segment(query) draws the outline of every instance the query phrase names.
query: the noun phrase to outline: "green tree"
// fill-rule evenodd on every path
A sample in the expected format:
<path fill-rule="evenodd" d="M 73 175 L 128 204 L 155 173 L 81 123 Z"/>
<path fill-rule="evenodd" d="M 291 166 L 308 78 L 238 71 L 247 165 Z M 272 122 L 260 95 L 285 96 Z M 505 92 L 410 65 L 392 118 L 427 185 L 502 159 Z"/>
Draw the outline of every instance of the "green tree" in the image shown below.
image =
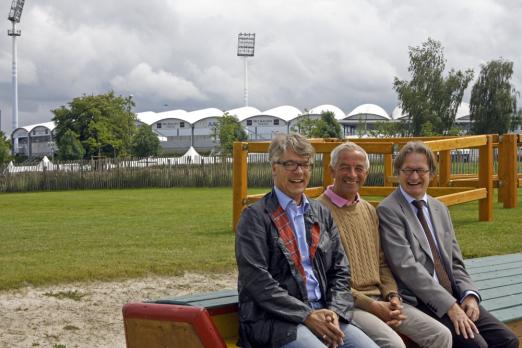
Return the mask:
<path fill-rule="evenodd" d="M 321 118 L 317 121 L 317 126 L 313 135 L 314 137 L 323 138 L 342 138 L 342 131 L 341 127 L 339 123 L 335 118 L 334 113 L 330 111 L 321 111 Z"/>
<path fill-rule="evenodd" d="M 68 129 L 77 134 L 78 138 L 85 150 L 85 157 L 97 156 L 124 157 L 131 153 L 131 141 L 136 129 L 136 117 L 132 110 L 134 103 L 131 97 L 116 96 L 112 91 L 105 94 L 77 97 L 66 105 L 52 111 L 54 115 L 53 120 L 56 124 L 56 137 L 58 144 Z"/>
<path fill-rule="evenodd" d="M 423 124 L 429 121 L 435 134 L 447 135 L 454 126 L 457 110 L 462 100 L 463 94 L 473 76 L 473 72 L 470 68 L 464 72 L 451 69 L 447 77 L 443 76 L 446 64 L 441 43 L 428 37 L 428 40 L 419 47 L 409 47 L 410 65 L 408 69 L 411 75 L 411 81 L 394 79 L 394 89 L 397 93 L 403 112 L 407 114 L 409 119 L 409 133 L 416 136 L 422 135 Z"/>
<path fill-rule="evenodd" d="M 73 160 L 82 159 L 85 154 L 85 150 L 82 145 L 77 134 L 73 130 L 67 129 L 57 142 L 58 148 L 57 155 L 59 159 L 64 160 Z"/>
<path fill-rule="evenodd" d="M 214 139 L 219 140 L 219 147 L 223 156 L 228 156 L 232 154 L 233 148 L 233 143 L 236 141 L 243 141 L 247 139 L 247 135 L 245 131 L 239 121 L 235 116 L 225 113 L 222 117 L 218 119 L 218 124 L 213 128 L 214 135 Z"/>
<path fill-rule="evenodd" d="M 11 145 L 10 141 L 6 138 L 4 133 L 0 131 L 0 165 L 3 165 L 7 163 L 11 160 Z"/>
<path fill-rule="evenodd" d="M 143 124 L 138 129 L 132 140 L 132 153 L 134 156 L 141 157 L 158 156 L 160 151 L 160 141 L 158 138 L 157 134 L 154 133 L 151 126 Z"/>
<path fill-rule="evenodd" d="M 470 115 L 472 122 L 472 132 L 475 134 L 481 134 L 494 133 L 503 134 L 511 130 L 515 129 L 518 124 L 517 103 L 517 93 L 510 81 L 513 73 L 513 62 L 500 59 L 491 61 L 486 64 L 481 66 L 481 71 L 478 79 L 472 89 L 470 103 Z"/>
<path fill-rule="evenodd" d="M 433 126 L 431 122 L 430 121 L 426 121 L 423 125 L 422 123 L 421 131 L 419 135 L 422 136 L 433 136 L 437 135 L 433 130 Z"/>
<path fill-rule="evenodd" d="M 342 129 L 339 123 L 335 118 L 334 113 L 330 111 L 322 111 L 319 119 L 311 119 L 309 115 L 307 114 L 302 115 L 296 124 L 292 129 L 308 138 L 342 138 Z"/>
<path fill-rule="evenodd" d="M 292 125 L 292 131 L 300 134 L 308 138 L 312 137 L 313 130 L 318 126 L 316 125 L 318 120 L 311 119 L 309 114 L 305 112 L 305 114 L 299 116 L 297 121 L 293 127 Z"/>
<path fill-rule="evenodd" d="M 370 131 L 370 136 L 377 138 L 379 137 L 383 138 L 394 137 L 398 137 L 403 135 L 404 126 L 402 122 L 382 121 L 377 121 L 375 124 L 375 129 Z"/>

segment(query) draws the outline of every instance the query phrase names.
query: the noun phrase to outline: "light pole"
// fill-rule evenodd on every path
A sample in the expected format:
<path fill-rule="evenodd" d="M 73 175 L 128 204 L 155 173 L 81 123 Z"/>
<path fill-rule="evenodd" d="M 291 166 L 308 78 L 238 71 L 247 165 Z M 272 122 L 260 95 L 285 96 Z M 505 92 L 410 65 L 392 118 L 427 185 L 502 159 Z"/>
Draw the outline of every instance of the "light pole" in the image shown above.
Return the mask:
<path fill-rule="evenodd" d="M 8 20 L 12 22 L 12 29 L 8 31 L 8 36 L 13 37 L 12 44 L 13 55 L 12 68 L 13 98 L 12 123 L 12 131 L 16 130 L 18 127 L 18 97 L 17 74 L 17 54 L 16 37 L 21 35 L 21 30 L 16 29 L 16 24 L 20 22 L 20 18 L 22 13 L 25 0 L 13 0 L 10 11 L 8 16 Z M 15 154 L 18 149 L 18 139 L 14 139 L 13 148 L 13 154 Z"/>
<path fill-rule="evenodd" d="M 244 102 L 245 106 L 248 106 L 248 72 L 247 57 L 254 57 L 255 39 L 255 33 L 239 33 L 238 38 L 238 47 L 237 56 L 243 57 L 244 63 Z"/>
<path fill-rule="evenodd" d="M 51 161 L 55 162 L 54 161 L 55 144 L 55 143 L 52 139 L 52 135 L 51 134 L 51 139 L 48 143 L 48 146 L 51 152 L 51 158 L 52 156 Z"/>

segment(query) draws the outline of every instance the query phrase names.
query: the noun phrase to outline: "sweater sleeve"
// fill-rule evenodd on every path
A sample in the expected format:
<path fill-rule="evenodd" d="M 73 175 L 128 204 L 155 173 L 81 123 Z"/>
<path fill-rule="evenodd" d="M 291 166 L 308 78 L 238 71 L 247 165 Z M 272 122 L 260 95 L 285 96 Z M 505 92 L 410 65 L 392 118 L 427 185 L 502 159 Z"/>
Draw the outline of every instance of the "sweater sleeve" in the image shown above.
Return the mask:
<path fill-rule="evenodd" d="M 354 298 L 354 303 L 355 307 L 361 309 L 365 311 L 369 311 L 371 303 L 375 300 L 366 295 L 362 292 L 352 288 L 352 294 Z"/>
<path fill-rule="evenodd" d="M 390 293 L 398 293 L 397 286 L 396 282 L 392 273 L 384 257 L 384 254 L 381 249 L 379 254 L 380 264 L 380 276 L 381 282 L 380 289 L 383 299 L 386 299 Z"/>

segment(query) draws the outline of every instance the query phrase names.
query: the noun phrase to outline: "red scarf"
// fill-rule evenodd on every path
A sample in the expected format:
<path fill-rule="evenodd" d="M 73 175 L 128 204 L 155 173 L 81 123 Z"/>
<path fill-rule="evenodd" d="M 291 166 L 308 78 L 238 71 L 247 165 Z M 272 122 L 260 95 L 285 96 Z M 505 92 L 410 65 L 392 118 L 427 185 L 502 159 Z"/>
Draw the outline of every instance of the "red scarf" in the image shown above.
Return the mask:
<path fill-rule="evenodd" d="M 296 238 L 287 214 L 283 208 L 279 205 L 277 210 L 270 216 L 277 229 L 280 237 L 290 254 L 292 261 L 299 272 L 306 285 L 306 278 Z M 313 260 L 319 243 L 320 235 L 320 228 L 318 223 L 314 222 L 312 226 L 312 245 L 309 246 L 310 259 Z"/>

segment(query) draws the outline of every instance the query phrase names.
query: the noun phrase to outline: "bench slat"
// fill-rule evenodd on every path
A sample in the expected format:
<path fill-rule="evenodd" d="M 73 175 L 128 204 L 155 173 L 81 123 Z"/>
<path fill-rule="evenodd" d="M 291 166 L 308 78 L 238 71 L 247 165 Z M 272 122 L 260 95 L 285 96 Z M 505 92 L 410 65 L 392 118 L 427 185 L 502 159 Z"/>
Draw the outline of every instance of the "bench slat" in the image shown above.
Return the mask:
<path fill-rule="evenodd" d="M 503 286 L 511 285 L 520 283 L 522 282 L 520 278 L 514 277 L 500 277 L 502 278 L 481 280 L 474 282 L 477 287 L 481 291 L 485 289 L 496 288 Z"/>
<path fill-rule="evenodd" d="M 512 294 L 515 294 L 522 293 L 522 283 L 517 283 L 519 284 L 514 284 L 506 286 L 490 288 L 490 289 L 479 290 L 480 294 L 484 301 L 488 299 L 490 299 L 508 296 Z"/>
<path fill-rule="evenodd" d="M 472 276 L 474 276 L 478 274 L 497 271 L 501 270 L 514 269 L 520 269 L 520 273 L 522 274 L 522 261 L 513 261 L 515 262 L 510 262 L 502 264 L 489 265 L 485 265 L 478 267 L 471 268 L 467 269 L 468 273 Z"/>
<path fill-rule="evenodd" d="M 510 262 L 516 262 L 522 260 L 522 253 L 514 253 L 516 254 L 511 254 L 494 256 L 490 256 L 478 258 L 468 259 L 464 261 L 467 269 L 469 270 L 476 267 L 480 267 L 485 265 L 489 265 L 504 264 Z"/>
<path fill-rule="evenodd" d="M 510 308 L 515 307 L 522 308 L 522 293 L 518 294 L 510 295 L 505 297 L 490 299 L 486 300 L 481 303 L 488 311 L 492 311 L 500 309 Z M 519 314 L 519 318 L 522 318 L 522 310 Z"/>
<path fill-rule="evenodd" d="M 174 299 L 163 299 L 154 301 L 154 303 L 163 304 L 169 304 L 186 305 L 206 308 L 209 309 L 226 306 L 238 302 L 238 295 L 232 296 L 215 299 L 206 299 L 208 300 L 203 299 L 196 301 L 181 301 Z"/>
<path fill-rule="evenodd" d="M 515 307 L 491 311 L 491 314 L 496 317 L 499 321 L 506 323 L 522 320 L 520 313 L 522 313 L 522 306 L 517 306 L 519 307 Z"/>
<path fill-rule="evenodd" d="M 509 269 L 499 270 L 487 272 L 474 274 L 472 276 L 473 281 L 476 282 L 484 280 L 494 279 L 508 277 L 512 277 L 517 278 L 522 280 L 522 269 L 520 268 L 513 268 Z"/>
<path fill-rule="evenodd" d="M 232 296 L 237 296 L 237 290 L 235 289 L 227 289 L 223 290 L 212 292 L 194 294 L 172 297 L 174 298 L 166 298 L 168 299 L 172 299 L 189 302 L 194 301 L 220 298 Z"/>

